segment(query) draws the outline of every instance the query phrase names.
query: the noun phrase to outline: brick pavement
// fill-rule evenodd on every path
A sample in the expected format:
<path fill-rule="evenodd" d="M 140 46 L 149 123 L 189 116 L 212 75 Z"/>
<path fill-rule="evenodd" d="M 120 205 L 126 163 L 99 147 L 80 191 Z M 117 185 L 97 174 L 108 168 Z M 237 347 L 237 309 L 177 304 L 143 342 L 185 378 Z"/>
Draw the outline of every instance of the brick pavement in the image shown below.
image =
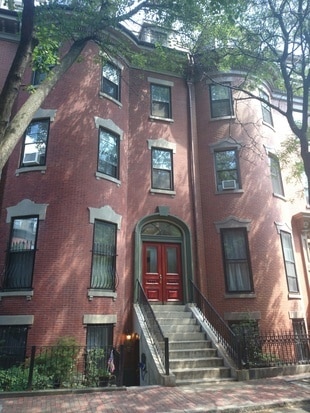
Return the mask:
<path fill-rule="evenodd" d="M 255 411 L 272 406 L 281 406 L 291 404 L 299 404 L 304 401 L 310 401 L 310 375 L 304 376 L 266 379 L 244 382 L 229 382 L 213 384 L 203 384 L 196 386 L 168 387 L 155 386 L 143 387 L 131 387 L 113 390 L 109 389 L 94 392 L 76 393 L 53 392 L 41 394 L 0 395 L 0 413 L 7 413 L 137 413 L 175 413 L 222 412 L 229 413 Z"/>

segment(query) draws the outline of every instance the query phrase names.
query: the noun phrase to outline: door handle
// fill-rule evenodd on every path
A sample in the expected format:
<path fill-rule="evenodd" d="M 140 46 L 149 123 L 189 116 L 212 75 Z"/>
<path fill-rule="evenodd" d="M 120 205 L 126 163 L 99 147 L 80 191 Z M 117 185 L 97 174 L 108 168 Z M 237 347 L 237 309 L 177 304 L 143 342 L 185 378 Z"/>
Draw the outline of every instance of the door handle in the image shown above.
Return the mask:
<path fill-rule="evenodd" d="M 160 285 L 162 282 L 162 274 L 159 274 Z"/>

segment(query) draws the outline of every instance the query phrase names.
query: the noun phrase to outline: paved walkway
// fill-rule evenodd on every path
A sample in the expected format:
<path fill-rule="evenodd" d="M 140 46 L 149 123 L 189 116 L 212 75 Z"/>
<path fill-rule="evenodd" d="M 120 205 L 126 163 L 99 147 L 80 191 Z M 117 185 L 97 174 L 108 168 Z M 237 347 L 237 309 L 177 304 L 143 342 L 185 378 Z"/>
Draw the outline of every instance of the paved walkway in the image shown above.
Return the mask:
<path fill-rule="evenodd" d="M 193 386 L 171 387 L 152 386 L 146 387 L 131 387 L 114 390 L 108 389 L 94 392 L 80 393 L 63 393 L 65 392 L 20 395 L 2 394 L 0 400 L 0 413 L 7 413 L 137 413 L 176 413 L 223 412 L 228 413 L 258 411 L 274 406 L 282 406 L 310 401 L 310 374 L 301 376 L 291 376 L 243 382 L 229 382 L 214 384 Z"/>

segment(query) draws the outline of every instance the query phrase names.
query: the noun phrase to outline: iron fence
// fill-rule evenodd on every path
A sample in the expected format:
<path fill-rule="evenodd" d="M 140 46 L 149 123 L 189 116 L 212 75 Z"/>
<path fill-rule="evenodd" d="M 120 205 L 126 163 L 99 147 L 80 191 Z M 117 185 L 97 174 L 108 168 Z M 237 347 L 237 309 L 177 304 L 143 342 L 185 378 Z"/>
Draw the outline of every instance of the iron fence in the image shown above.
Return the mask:
<path fill-rule="evenodd" d="M 63 388 L 76 388 L 114 386 L 123 386 L 123 368 L 124 362 L 123 357 L 124 353 L 122 345 L 119 349 L 112 347 L 101 347 L 87 348 L 83 346 L 35 346 L 24 348 L 19 348 L 0 346 L 0 391 L 12 391 L 37 390 Z M 21 354 L 25 355 L 21 362 Z"/>
<path fill-rule="evenodd" d="M 240 334 L 235 333 L 226 323 L 192 281 L 194 302 L 202 315 L 204 320 L 212 330 L 216 337 L 234 361 L 237 367 L 241 369 L 258 368 L 279 366 L 303 364 L 310 364 L 310 335 L 305 333 L 297 333 L 293 331 L 285 331 L 262 333 L 249 328 L 247 334 L 246 329 Z"/>
<path fill-rule="evenodd" d="M 259 333 L 251 335 L 244 334 L 240 339 L 240 356 L 243 368 L 268 367 L 303 364 L 310 364 L 310 335 L 306 333 L 302 334 L 291 331 L 283 332 L 277 332 Z"/>
<path fill-rule="evenodd" d="M 165 374 L 169 376 L 169 341 L 167 337 L 165 337 L 158 322 L 151 306 L 139 281 L 137 279 L 137 301 L 143 314 L 146 323 L 150 333 L 152 336 L 154 344 L 155 345 L 163 365 L 165 369 Z"/>

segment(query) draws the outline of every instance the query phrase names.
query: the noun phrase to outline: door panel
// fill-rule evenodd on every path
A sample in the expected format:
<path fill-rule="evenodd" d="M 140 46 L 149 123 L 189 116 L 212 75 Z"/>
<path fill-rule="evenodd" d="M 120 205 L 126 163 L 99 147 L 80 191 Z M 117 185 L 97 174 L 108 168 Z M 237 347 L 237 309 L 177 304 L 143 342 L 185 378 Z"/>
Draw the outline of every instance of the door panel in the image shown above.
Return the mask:
<path fill-rule="evenodd" d="M 183 297 L 182 288 L 181 250 L 180 244 L 158 243 L 153 243 L 145 242 L 143 245 L 143 287 L 149 301 L 158 302 L 181 302 Z"/>

